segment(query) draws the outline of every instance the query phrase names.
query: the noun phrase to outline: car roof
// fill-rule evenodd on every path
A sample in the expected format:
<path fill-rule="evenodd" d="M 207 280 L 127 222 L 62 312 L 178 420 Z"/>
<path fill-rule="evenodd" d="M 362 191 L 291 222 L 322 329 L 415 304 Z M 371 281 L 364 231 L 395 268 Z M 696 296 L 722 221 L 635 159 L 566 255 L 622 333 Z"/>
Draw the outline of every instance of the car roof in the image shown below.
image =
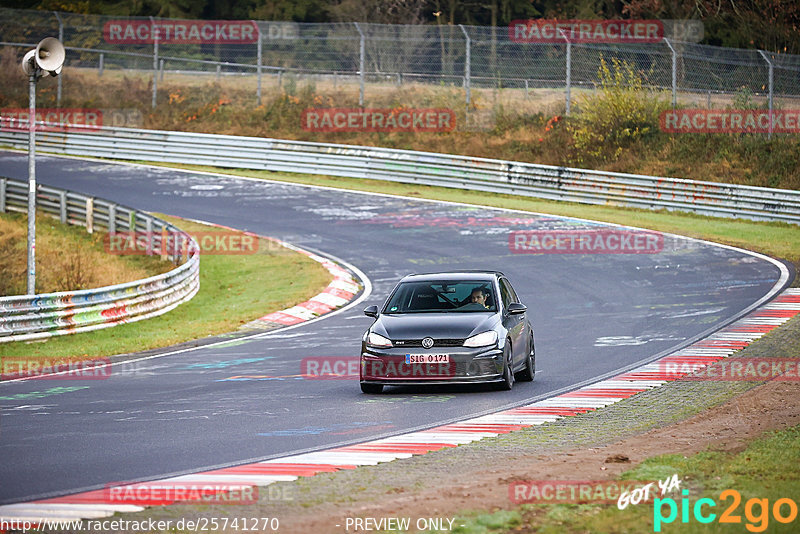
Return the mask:
<path fill-rule="evenodd" d="M 403 281 L 437 281 L 442 280 L 446 281 L 453 280 L 472 280 L 481 281 L 506 276 L 501 272 L 497 271 L 475 270 L 463 270 L 461 271 L 452 271 L 432 273 L 420 273 L 407 275 L 400 280 Z"/>

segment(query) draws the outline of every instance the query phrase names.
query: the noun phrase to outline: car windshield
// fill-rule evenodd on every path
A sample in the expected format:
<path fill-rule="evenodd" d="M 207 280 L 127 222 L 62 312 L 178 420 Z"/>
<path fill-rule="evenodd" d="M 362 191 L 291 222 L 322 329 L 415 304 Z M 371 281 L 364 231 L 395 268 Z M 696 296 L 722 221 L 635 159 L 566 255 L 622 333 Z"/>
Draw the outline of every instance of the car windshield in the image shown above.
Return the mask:
<path fill-rule="evenodd" d="M 496 300 L 491 281 L 442 281 L 408 282 L 401 283 L 391 297 L 385 308 L 384 313 L 393 314 L 439 312 L 479 312 L 496 311 Z"/>

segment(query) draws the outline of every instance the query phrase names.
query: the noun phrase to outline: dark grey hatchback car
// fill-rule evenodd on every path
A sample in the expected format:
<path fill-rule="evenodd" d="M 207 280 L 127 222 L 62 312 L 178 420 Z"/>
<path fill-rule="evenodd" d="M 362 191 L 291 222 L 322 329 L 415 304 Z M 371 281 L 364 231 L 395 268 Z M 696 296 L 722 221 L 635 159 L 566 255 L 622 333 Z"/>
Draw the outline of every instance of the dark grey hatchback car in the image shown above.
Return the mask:
<path fill-rule="evenodd" d="M 369 306 L 363 313 L 376 319 L 363 336 L 360 360 L 360 385 L 364 393 L 380 393 L 385 385 L 462 384 L 492 382 L 497 389 L 510 390 L 515 380 L 532 381 L 535 374 L 534 331 L 526 315 L 527 307 L 522 304 L 506 276 L 498 271 L 464 271 L 409 275 L 400 280 L 380 310 L 377 306 Z"/>

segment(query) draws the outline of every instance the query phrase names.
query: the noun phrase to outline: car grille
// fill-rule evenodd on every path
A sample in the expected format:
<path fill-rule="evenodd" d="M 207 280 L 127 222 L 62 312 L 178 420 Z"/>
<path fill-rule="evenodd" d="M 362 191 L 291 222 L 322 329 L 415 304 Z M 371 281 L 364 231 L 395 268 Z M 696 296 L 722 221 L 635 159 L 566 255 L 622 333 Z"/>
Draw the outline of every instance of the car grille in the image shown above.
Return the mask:
<path fill-rule="evenodd" d="M 434 339 L 434 344 L 432 348 L 441 347 L 458 347 L 463 346 L 465 339 Z M 396 347 L 406 347 L 415 348 L 422 347 L 422 339 L 415 339 L 411 340 L 393 340 L 393 345 Z"/>

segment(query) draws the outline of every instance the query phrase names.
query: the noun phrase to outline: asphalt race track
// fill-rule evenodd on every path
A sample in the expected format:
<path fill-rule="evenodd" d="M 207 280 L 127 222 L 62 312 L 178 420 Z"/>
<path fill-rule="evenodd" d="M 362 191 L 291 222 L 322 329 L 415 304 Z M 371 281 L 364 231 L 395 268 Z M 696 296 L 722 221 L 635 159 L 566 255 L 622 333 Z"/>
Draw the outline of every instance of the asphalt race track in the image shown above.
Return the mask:
<path fill-rule="evenodd" d="M 100 488 L 110 483 L 148 479 L 277 457 L 424 428 L 536 400 L 649 360 L 725 324 L 776 287 L 782 273 L 773 262 L 735 250 L 666 235 L 662 252 L 651 254 L 521 254 L 510 251 L 509 233 L 516 230 L 595 228 L 595 223 L 473 207 L 64 158 L 38 156 L 38 182 L 101 197 L 141 209 L 210 221 L 275 237 L 339 258 L 363 271 L 372 282 L 372 293 L 360 304 L 328 318 L 251 339 L 163 356 L 122 367 L 107 380 L 32 380 L 0 384 L 0 504 Z M 533 383 L 517 383 L 511 392 L 494 392 L 488 387 L 388 388 L 384 395 L 362 395 L 357 380 L 311 380 L 299 378 L 302 358 L 326 356 L 355 357 L 370 319 L 361 314 L 366 305 L 380 304 L 402 274 L 465 268 L 502 270 L 508 275 L 528 309 L 536 331 L 537 375 Z M 27 180 L 27 154 L 0 151 L 0 175 Z"/>

